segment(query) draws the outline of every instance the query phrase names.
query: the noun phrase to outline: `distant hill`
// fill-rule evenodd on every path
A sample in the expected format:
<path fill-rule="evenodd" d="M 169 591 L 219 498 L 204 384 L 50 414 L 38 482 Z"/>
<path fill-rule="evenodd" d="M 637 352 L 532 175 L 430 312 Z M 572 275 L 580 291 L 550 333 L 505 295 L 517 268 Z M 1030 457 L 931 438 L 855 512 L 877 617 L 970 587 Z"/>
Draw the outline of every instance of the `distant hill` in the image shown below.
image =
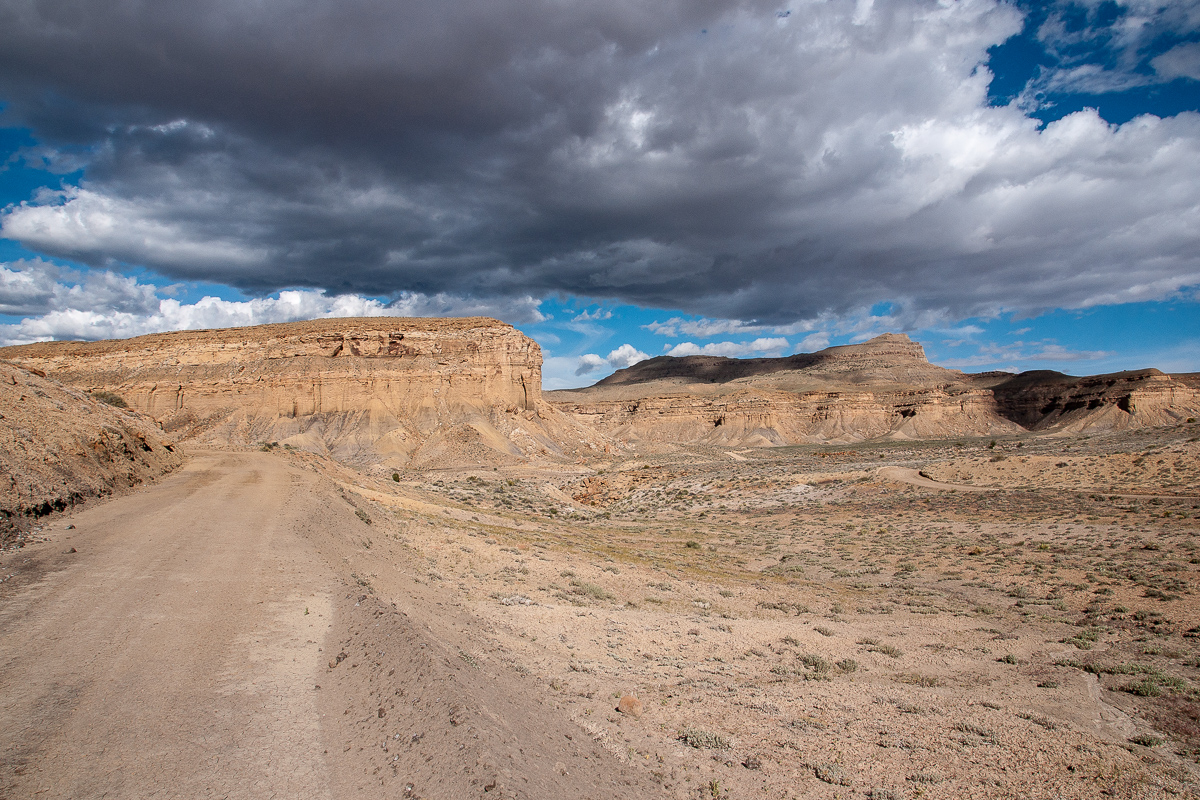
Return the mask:
<path fill-rule="evenodd" d="M 1010 434 L 1033 430 L 1051 432 L 1110 430 L 1173 424 L 1200 415 L 1200 380 L 1195 375 L 1169 376 L 1152 369 L 1078 378 L 1050 371 L 968 374 L 930 364 L 921 346 L 902 334 L 884 334 L 861 344 L 833 347 L 814 353 L 778 358 L 739 359 L 703 356 L 653 358 L 623 369 L 586 389 L 546 392 L 546 398 L 577 420 L 621 441 L 667 443 L 689 442 L 736 446 L 774 445 L 809 442 L 847 442 L 875 438 L 937 438 Z"/>
<path fill-rule="evenodd" d="M 921 385 L 961 382 L 964 373 L 930 365 L 922 347 L 903 334 L 884 334 L 860 344 L 831 347 L 815 353 L 804 353 L 781 358 L 761 358 L 741 359 L 713 356 L 655 357 L 618 371 L 597 383 L 597 387 L 621 386 L 669 380 L 700 383 L 754 382 L 758 386 L 769 380 L 774 387 L 787 385 L 789 377 L 804 382 L 834 381 L 840 383 L 909 383 Z"/>

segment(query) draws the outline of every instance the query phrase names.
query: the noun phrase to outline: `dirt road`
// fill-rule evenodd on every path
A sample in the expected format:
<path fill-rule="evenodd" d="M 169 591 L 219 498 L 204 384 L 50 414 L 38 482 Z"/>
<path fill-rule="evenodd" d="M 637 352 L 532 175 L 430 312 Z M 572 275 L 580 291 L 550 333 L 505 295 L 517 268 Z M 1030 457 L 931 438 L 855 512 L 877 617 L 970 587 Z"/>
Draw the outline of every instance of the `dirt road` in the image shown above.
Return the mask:
<path fill-rule="evenodd" d="M 149 489 L 75 516 L 75 528 L 55 543 L 58 551 L 76 549 L 50 561 L 43 579 L 4 599 L 0 614 L 0 750 L 3 760 L 0 794 L 10 797 L 328 797 L 328 778 L 319 743 L 314 677 L 320 665 L 319 643 L 330 624 L 333 574 L 312 548 L 292 533 L 313 500 L 308 478 L 275 459 L 253 455 L 212 454 L 195 457 L 181 471 Z"/>
<path fill-rule="evenodd" d="M 533 681 L 484 655 L 466 657 L 464 648 L 482 648 L 478 621 L 432 590 L 400 581 L 385 596 L 363 589 L 349 565 L 365 553 L 398 576 L 408 552 L 364 540 L 386 534 L 367 524 L 336 484 L 271 453 L 199 453 L 159 484 L 58 521 L 46 542 L 0 557 L 0 798 L 112 798 L 651 797 L 644 777 L 595 743 L 540 692 Z"/>

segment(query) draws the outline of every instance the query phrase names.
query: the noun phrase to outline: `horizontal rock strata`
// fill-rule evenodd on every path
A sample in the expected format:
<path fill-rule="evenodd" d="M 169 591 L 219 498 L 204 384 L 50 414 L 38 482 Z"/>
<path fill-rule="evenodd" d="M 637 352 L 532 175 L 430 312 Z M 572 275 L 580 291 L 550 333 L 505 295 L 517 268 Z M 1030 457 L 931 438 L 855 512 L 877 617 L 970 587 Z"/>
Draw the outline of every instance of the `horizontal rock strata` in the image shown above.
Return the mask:
<path fill-rule="evenodd" d="M 88 390 L 102 389 L 120 395 L 131 407 L 151 415 L 168 430 L 203 443 L 245 445 L 279 442 L 352 461 L 402 464 L 467 463 L 563 452 L 563 446 L 546 418 L 555 412 L 541 401 L 541 352 L 537 344 L 509 325 L 487 318 L 423 319 L 383 318 L 333 319 L 219 330 L 166 333 L 105 342 L 58 342 L 5 348 L 0 356 L 43 371 L 63 383 Z"/>
<path fill-rule="evenodd" d="M 1154 370 L 1078 379 L 1055 372 L 967 374 L 930 365 L 921 346 L 900 334 L 885 334 L 862 344 L 834 347 L 815 353 L 772 359 L 733 359 L 701 356 L 651 359 L 619 371 L 591 388 L 547 393 L 547 399 L 579 421 L 619 440 L 755 446 L 827 442 L 850 442 L 882 437 L 915 439 L 1016 434 L 1024 431 L 1073 432 L 1173 424 L 1200 415 L 1200 382 L 1191 376 L 1171 377 Z"/>

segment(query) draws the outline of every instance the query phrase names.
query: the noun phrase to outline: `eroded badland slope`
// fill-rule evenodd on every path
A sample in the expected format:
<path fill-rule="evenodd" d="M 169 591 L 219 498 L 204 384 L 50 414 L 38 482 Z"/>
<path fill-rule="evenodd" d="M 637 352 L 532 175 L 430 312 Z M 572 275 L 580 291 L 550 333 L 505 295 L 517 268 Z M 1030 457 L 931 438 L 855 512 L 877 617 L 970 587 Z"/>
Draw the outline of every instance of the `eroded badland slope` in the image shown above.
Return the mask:
<path fill-rule="evenodd" d="M 317 778 L 333 797 L 381 797 L 954 798 L 1196 797 L 1200 778 L 1200 448 L 1195 378 L 1145 371 L 1080 379 L 1053 373 L 967 375 L 928 364 L 920 347 L 901 336 L 779 360 L 653 359 L 582 392 L 533 394 L 541 356 L 527 339 L 491 320 L 342 320 L 194 334 L 192 352 L 175 335 L 121 343 L 39 345 L 0 354 L 30 359 L 78 387 L 115 391 L 180 434 L 227 449 L 281 440 L 268 454 L 195 450 L 186 468 L 157 486 L 180 511 L 109 504 L 45 526 L 44 540 L 0 556 L 0 624 L 25 637 L 0 636 L 17 656 L 0 658 L 0 676 L 35 675 L 53 703 L 25 691 L 26 706 L 49 721 L 45 738 L 12 732 L 0 761 L 15 797 L 74 796 L 71 781 L 130 780 L 141 763 L 144 793 L 168 790 L 153 769 L 173 763 L 178 784 L 205 789 L 244 774 L 248 796 L 297 794 L 301 779 Z M 136 743 L 106 734 L 110 706 L 182 691 L 191 703 L 180 727 L 151 715 L 185 760 L 142 759 Z M 103 650 L 143 683 L 112 683 L 101 660 L 60 655 L 75 644 L 53 622 L 87 628 L 95 618 L 102 642 L 133 640 L 104 632 L 137 628 L 142 652 L 79 641 L 79 652 Z M 162 616 L 174 609 L 186 624 L 241 625 L 215 650 L 184 636 L 171 652 L 149 646 L 179 633 Z M 197 655 L 191 678 L 163 688 L 149 663 L 174 671 L 187 647 Z M 214 581 L 247 582 L 238 608 Z M 122 592 L 90 604 L 101 577 Z M 49 565 L 40 579 L 21 560 Z"/>
<path fill-rule="evenodd" d="M 160 430 L 148 419 L 113 406 L 13 364 L 0 362 L 0 547 L 20 543 L 23 535 L 37 519 L 95 497 L 117 493 L 152 479 L 179 466 L 183 460 Z"/>
<path fill-rule="evenodd" d="M 366 318 L 320 320 L 232 329 L 158 334 L 118 341 L 45 343 L 3 349 L 0 356 L 43 371 L 51 378 L 80 389 L 109 391 L 160 422 L 166 431 L 199 444 L 245 446 L 274 442 L 360 463 L 384 463 L 391 466 L 498 463 L 542 457 L 561 457 L 604 446 L 602 439 L 572 423 L 541 400 L 541 352 L 537 344 L 508 325 L 486 318 L 442 319 Z"/>
<path fill-rule="evenodd" d="M 701 356 L 653 358 L 622 370 L 588 389 L 548 392 L 546 397 L 577 420 L 619 440 L 649 444 L 685 443 L 734 446 L 763 446 L 826 442 L 854 442 L 879 438 L 920 439 L 1017 434 L 1026 430 L 1059 432 L 1126 429 L 1171 424 L 1200 415 L 1200 382 L 1192 376 L 1174 378 L 1154 370 L 1081 378 L 1051 372 L 970 375 L 929 364 L 922 347 L 901 334 L 885 334 L 862 344 L 832 347 L 817 353 L 777 359 L 734 359 Z"/>

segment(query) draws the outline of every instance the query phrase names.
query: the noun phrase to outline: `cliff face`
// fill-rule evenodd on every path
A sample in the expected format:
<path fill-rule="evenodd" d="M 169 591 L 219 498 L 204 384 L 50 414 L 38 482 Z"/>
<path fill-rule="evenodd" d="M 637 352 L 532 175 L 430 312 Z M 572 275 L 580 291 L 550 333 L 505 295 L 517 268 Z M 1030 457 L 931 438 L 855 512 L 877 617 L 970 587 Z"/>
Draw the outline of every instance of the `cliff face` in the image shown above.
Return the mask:
<path fill-rule="evenodd" d="M 573 391 L 569 400 L 559 392 L 551 393 L 558 408 L 581 422 L 619 440 L 631 442 L 690 443 L 732 446 L 763 446 L 818 442 L 850 442 L 887 436 L 912 439 L 1016 433 L 1022 428 L 996 415 L 990 392 L 969 390 L 909 389 L 894 391 L 822 391 L 794 392 L 745 389 L 737 392 L 703 396 L 677 393 L 626 400 L 585 400 Z"/>
<path fill-rule="evenodd" d="M 20 542 L 20 537 L 39 517 L 85 502 L 88 498 L 120 492 L 176 468 L 182 462 L 181 456 L 151 421 L 114 407 L 16 365 L 0 362 L 0 547 Z"/>
<path fill-rule="evenodd" d="M 850 442 L 883 437 L 916 439 L 1013 434 L 1026 430 L 1071 432 L 1170 424 L 1200 415 L 1200 379 L 1172 378 L 1154 370 L 1084 378 L 1048 373 L 968 375 L 929 364 L 920 345 L 893 333 L 866 342 L 780 359 L 656 358 L 620 371 L 591 388 L 542 394 L 540 347 L 507 324 L 485 318 L 451 319 L 370 318 L 325 320 L 234 329 L 159 334 L 121 341 L 48 343 L 1 349 L 0 356 L 82 391 L 110 391 L 157 422 L 169 435 L 206 445 L 243 447 L 277 442 L 356 463 L 411 467 L 508 463 L 540 458 L 562 459 L 600 453 L 619 443 L 761 446 L 814 442 Z"/>
<path fill-rule="evenodd" d="M 541 401 L 541 352 L 537 344 L 506 324 L 486 318 L 449 319 L 362 318 L 335 319 L 231 329 L 158 334 L 120 341 L 43 343 L 0 350 L 0 356 L 44 371 L 49 376 L 73 387 L 111 391 L 160 422 L 166 430 L 205 443 L 243 446 L 277 441 L 352 461 L 405 463 L 489 461 L 563 452 L 563 436 L 554 429 L 553 411 Z"/>
<path fill-rule="evenodd" d="M 886 334 L 864 343 L 776 359 L 655 358 L 622 370 L 588 389 L 546 393 L 549 400 L 578 420 L 622 441 L 683 442 L 740 446 L 778 445 L 811 442 L 849 442 L 882 437 L 914 439 L 1013 434 L 1027 430 L 1071 432 L 1172 424 L 1200 414 L 1200 382 L 1172 378 L 1154 370 L 1082 379 L 1044 371 L 1015 376 L 999 373 L 974 376 L 928 364 L 922 347 L 903 335 Z"/>
<path fill-rule="evenodd" d="M 1001 414 L 1032 430 L 1055 429 L 1070 432 L 1089 430 L 1121 430 L 1129 428 L 1175 424 L 1200 415 L 1200 392 L 1191 376 L 1172 377 L 1154 369 L 1149 369 L 1078 378 L 1048 371 L 1024 373 L 992 386 L 991 390 Z"/>

